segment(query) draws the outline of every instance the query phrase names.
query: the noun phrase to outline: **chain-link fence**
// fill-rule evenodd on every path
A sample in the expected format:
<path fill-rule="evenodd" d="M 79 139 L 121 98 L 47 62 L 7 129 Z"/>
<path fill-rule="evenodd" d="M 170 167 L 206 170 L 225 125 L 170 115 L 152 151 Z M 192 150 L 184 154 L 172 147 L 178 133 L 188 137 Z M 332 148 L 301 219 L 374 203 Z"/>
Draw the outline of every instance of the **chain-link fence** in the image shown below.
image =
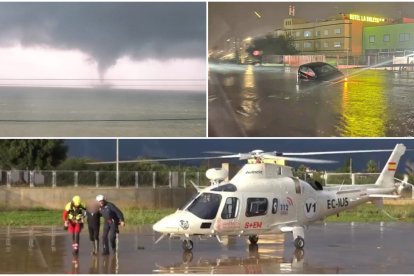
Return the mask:
<path fill-rule="evenodd" d="M 116 171 L 22 171 L 14 170 L 8 171 L 4 170 L 0 170 L 0 186 L 15 187 L 79 187 L 83 186 L 98 187 L 116 187 Z M 119 171 L 119 187 L 133 187 L 137 188 L 144 187 L 186 187 L 193 184 L 203 187 L 211 185 L 203 172 L 171 171 Z M 322 173 L 317 173 L 298 175 L 304 181 L 316 180 L 324 185 L 335 184 L 374 184 L 380 173 Z"/>
<path fill-rule="evenodd" d="M 116 171 L 26 171 L 14 170 L 8 171 L 4 170 L 0 170 L 0 186 L 5 186 L 10 188 L 15 187 L 78 187 L 82 186 L 105 187 L 116 187 L 117 178 Z M 198 186 L 208 186 L 209 182 L 204 173 L 200 172 L 174 171 L 119 171 L 119 186 L 122 187 L 171 187 L 187 187 L 192 182 Z"/>
<path fill-rule="evenodd" d="M 379 177 L 380 173 L 342 173 L 320 172 L 304 172 L 302 173 L 296 173 L 296 176 L 305 181 L 317 181 L 323 185 L 349 185 L 370 184 L 374 184 Z"/>
<path fill-rule="evenodd" d="M 324 180 L 324 184 L 326 185 L 333 184 L 340 184 L 340 185 L 344 184 L 348 185 L 369 184 L 374 184 L 378 178 L 379 177 L 379 173 L 327 173 L 321 178 Z"/>

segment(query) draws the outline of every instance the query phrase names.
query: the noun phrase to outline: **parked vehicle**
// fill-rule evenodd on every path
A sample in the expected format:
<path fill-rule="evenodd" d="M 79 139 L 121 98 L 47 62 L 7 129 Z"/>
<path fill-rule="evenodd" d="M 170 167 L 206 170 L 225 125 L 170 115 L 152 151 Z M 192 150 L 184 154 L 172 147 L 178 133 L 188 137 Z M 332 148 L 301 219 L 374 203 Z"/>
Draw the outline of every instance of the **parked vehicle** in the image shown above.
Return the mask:
<path fill-rule="evenodd" d="M 297 78 L 298 82 L 307 81 L 329 81 L 333 82 L 346 80 L 344 74 L 335 67 L 327 63 L 323 62 L 311 62 L 313 63 L 302 64 L 298 69 Z"/>

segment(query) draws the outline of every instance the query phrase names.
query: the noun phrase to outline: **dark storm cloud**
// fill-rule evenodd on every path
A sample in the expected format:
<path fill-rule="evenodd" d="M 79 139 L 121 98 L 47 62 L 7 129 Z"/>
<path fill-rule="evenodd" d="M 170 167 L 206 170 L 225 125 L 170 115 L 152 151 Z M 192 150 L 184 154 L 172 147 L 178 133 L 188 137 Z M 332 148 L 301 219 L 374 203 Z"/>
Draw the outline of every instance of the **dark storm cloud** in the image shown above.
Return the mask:
<path fill-rule="evenodd" d="M 214 156 L 214 154 L 208 154 L 205 152 L 218 151 L 224 151 L 236 153 L 242 153 L 249 152 L 255 149 L 260 149 L 266 151 L 293 152 L 324 151 L 353 150 L 386 149 L 393 149 L 397 143 L 403 143 L 408 149 L 402 159 L 399 171 L 403 172 L 405 167 L 406 161 L 414 161 L 414 139 L 334 139 L 301 139 L 294 138 L 290 139 L 119 139 L 120 160 L 132 160 L 138 157 L 171 158 L 208 156 Z M 103 161 L 114 161 L 116 144 L 115 140 L 85 139 L 69 139 L 65 141 L 69 148 L 69 156 L 76 157 L 87 157 Z M 318 156 L 316 158 L 335 160 L 339 163 L 327 164 L 311 164 L 311 168 L 329 170 L 333 171 L 343 166 L 347 160 L 351 157 L 355 171 L 362 171 L 366 169 L 366 165 L 369 160 L 379 161 L 381 166 L 385 165 L 390 153 L 387 152 L 371 153 L 336 155 L 332 155 L 328 157 Z M 211 166 L 216 166 L 220 167 L 223 160 L 218 160 L 214 161 L 209 161 Z M 297 167 L 300 163 L 289 164 Z M 189 162 L 195 164 L 200 162 Z M 206 162 L 203 159 L 201 163 Z"/>
<path fill-rule="evenodd" d="M 119 57 L 127 55 L 134 59 L 154 58 L 159 59 L 205 57 L 205 3 L 134 3 L 0 3 L 0 45 L 7 46 L 17 42 L 25 46 L 42 46 L 63 49 L 78 49 L 88 54 L 97 61 L 101 73 L 114 64 Z"/>

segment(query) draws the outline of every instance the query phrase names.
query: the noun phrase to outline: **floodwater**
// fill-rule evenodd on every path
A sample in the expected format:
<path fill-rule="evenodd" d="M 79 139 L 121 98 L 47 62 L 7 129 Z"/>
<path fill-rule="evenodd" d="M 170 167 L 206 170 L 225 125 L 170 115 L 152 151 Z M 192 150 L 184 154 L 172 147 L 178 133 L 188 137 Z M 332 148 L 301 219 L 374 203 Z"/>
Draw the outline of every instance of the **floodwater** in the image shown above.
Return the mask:
<path fill-rule="evenodd" d="M 54 88 L 17 87 L 0 87 L 0 132 L 2 137 L 23 137 L 32 136 L 67 137 L 106 137 L 110 136 L 143 137 L 152 137 L 206 136 L 206 92 L 180 91 L 126 90 L 120 89 Z"/>
<path fill-rule="evenodd" d="M 348 77 L 348 81 L 336 83 L 320 82 L 308 82 L 298 85 L 296 79 L 297 68 L 271 67 L 261 67 L 249 65 L 215 65 L 211 64 L 209 70 L 209 136 L 244 136 L 267 137 L 272 136 L 299 137 L 332 136 L 355 137 L 414 136 L 414 72 L 395 73 L 390 71 L 368 69 L 356 69 L 342 70 Z"/>
<path fill-rule="evenodd" d="M 226 274 L 299 273 L 412 273 L 414 269 L 412 254 L 414 250 L 414 239 L 412 239 L 413 223 L 332 223 L 312 225 L 305 233 L 305 251 L 294 250 L 291 234 L 269 235 L 261 236 L 258 246 L 249 246 L 243 237 L 222 237 L 223 244 L 219 244 L 215 238 L 195 239 L 193 253 L 184 253 L 181 247 L 181 240 L 164 238 L 157 245 L 153 242 L 160 236 L 151 230 L 151 226 L 129 227 L 121 230 L 119 242 L 119 254 L 115 255 L 93 257 L 89 253 L 91 248 L 85 229 L 82 233 L 79 257 L 75 258 L 71 255 L 70 236 L 60 227 L 34 227 L 22 228 L 6 227 L 0 228 L 0 247 L 3 251 L 0 255 L 0 273 L 99 273 L 103 274 L 130 273 L 140 274 L 161 273 L 222 273 Z"/>

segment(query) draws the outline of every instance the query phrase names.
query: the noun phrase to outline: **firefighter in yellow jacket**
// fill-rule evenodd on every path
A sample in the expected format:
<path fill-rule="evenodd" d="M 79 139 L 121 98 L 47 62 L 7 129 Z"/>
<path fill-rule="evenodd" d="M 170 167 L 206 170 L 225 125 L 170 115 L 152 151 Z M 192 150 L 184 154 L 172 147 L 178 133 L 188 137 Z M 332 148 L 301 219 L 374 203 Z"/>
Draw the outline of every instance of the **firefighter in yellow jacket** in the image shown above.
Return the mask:
<path fill-rule="evenodd" d="M 86 209 L 85 205 L 81 202 L 81 198 L 77 195 L 73 197 L 71 201 L 67 203 L 65 207 L 63 212 L 63 216 L 64 226 L 65 230 L 68 229 L 69 233 L 72 233 L 72 244 L 73 254 L 77 256 L 79 249 L 79 243 L 80 233 L 83 227 L 84 218 Z"/>

